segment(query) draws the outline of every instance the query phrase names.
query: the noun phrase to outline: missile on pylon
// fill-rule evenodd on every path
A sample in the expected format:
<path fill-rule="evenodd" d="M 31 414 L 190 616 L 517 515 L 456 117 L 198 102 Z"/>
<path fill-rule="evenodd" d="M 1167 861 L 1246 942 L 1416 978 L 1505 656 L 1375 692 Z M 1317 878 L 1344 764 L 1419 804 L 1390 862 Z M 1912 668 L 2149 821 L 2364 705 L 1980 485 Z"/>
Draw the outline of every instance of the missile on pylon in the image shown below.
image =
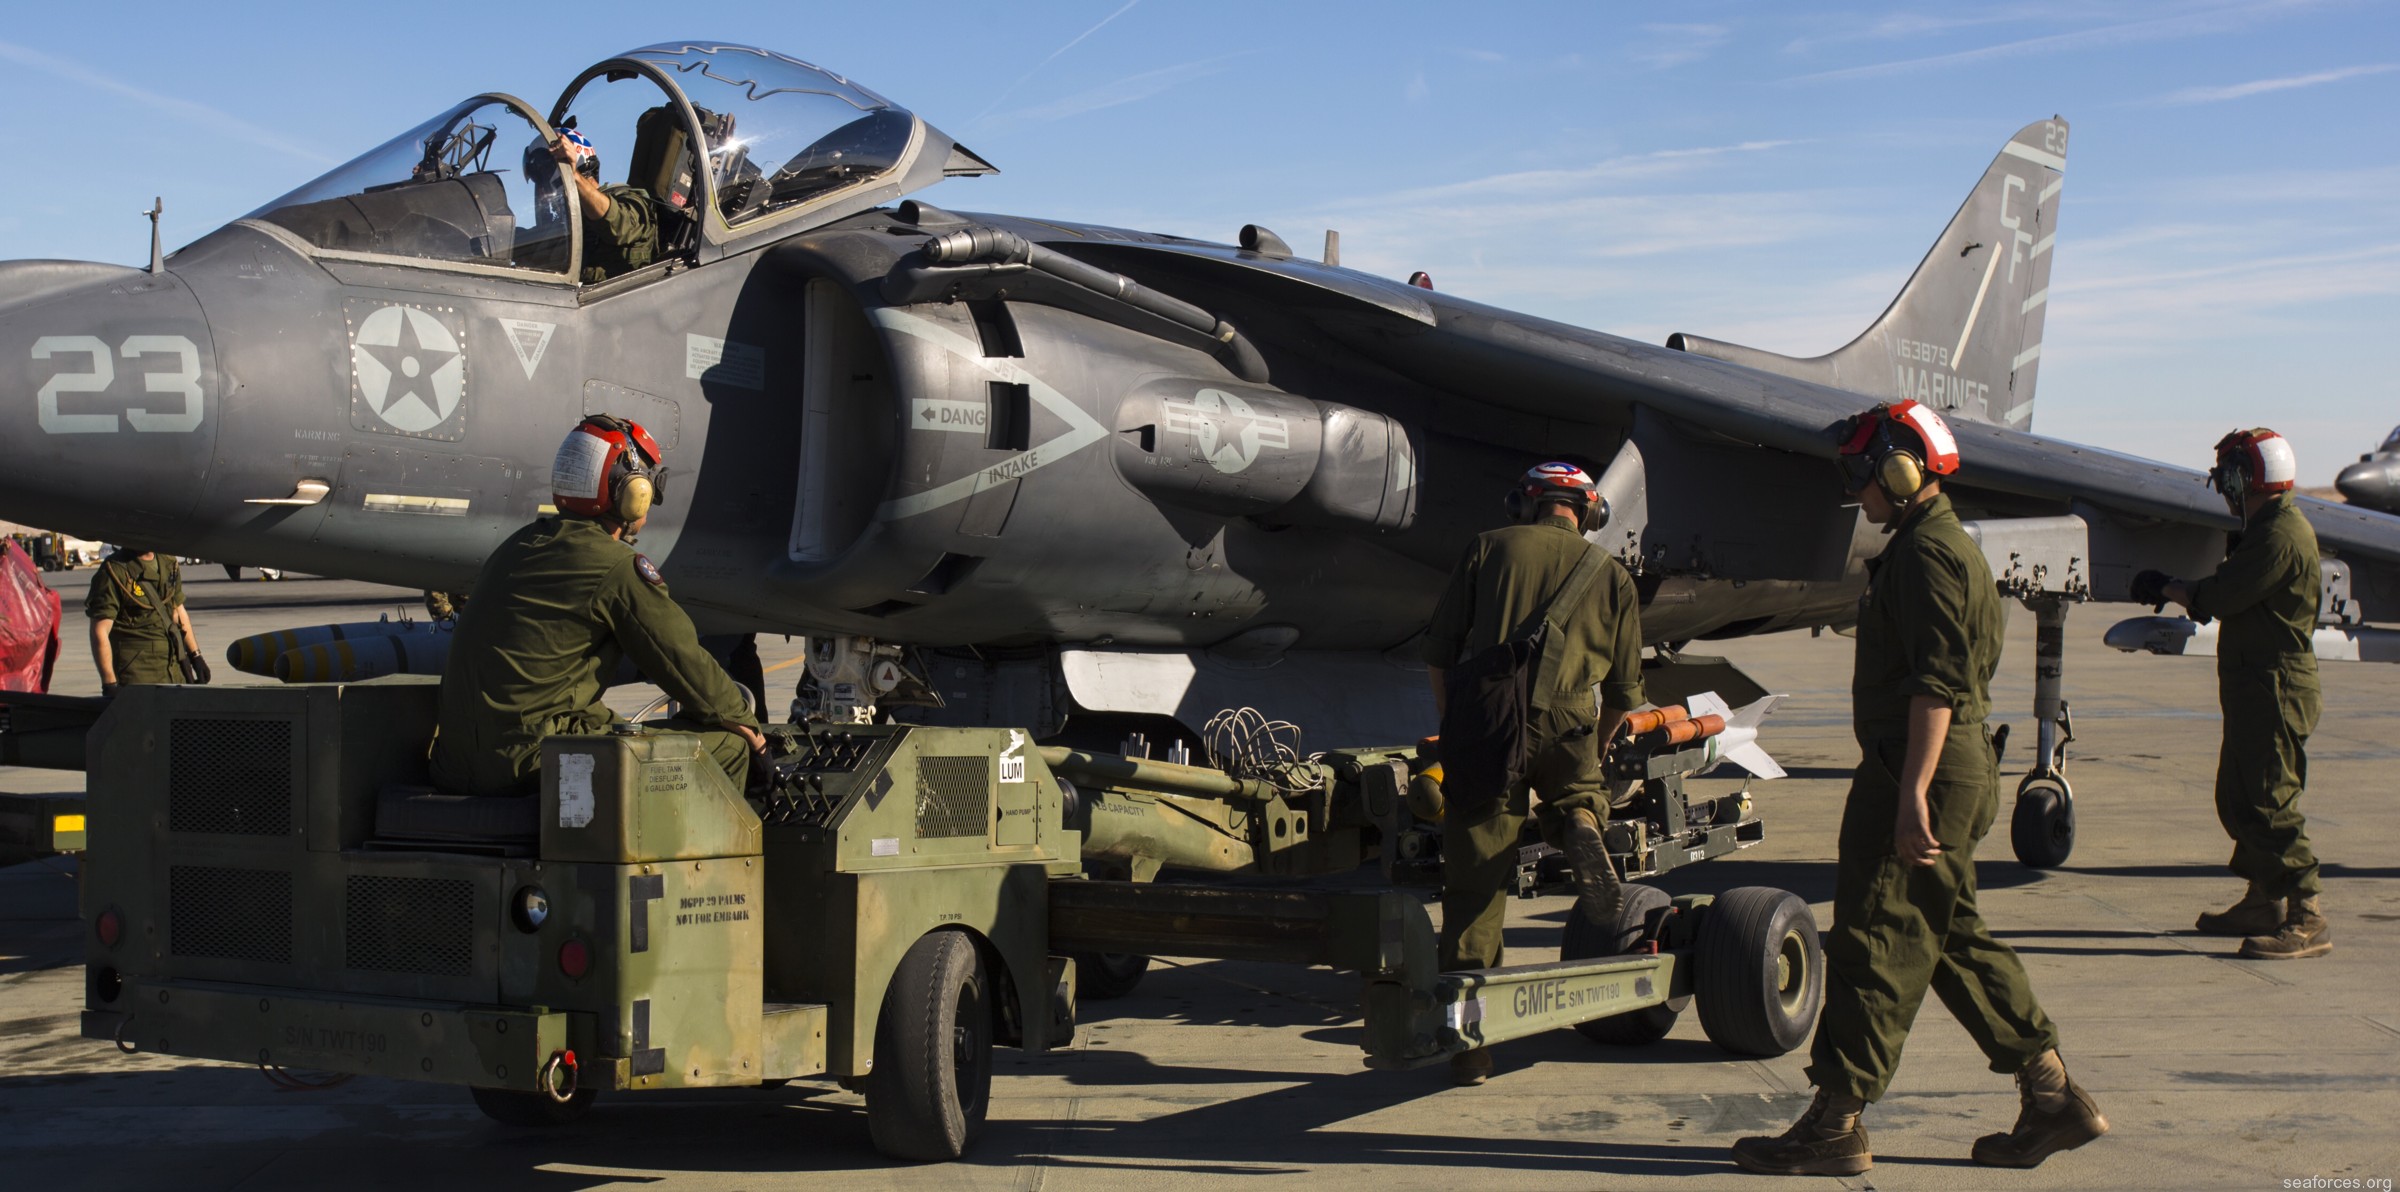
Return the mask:
<path fill-rule="evenodd" d="M 422 622 L 384 619 L 372 622 L 327 625 L 267 632 L 240 638 L 228 645 L 225 656 L 228 664 L 245 673 L 277 678 L 276 663 L 285 654 L 328 643 L 350 642 L 416 631 L 424 627 Z"/>

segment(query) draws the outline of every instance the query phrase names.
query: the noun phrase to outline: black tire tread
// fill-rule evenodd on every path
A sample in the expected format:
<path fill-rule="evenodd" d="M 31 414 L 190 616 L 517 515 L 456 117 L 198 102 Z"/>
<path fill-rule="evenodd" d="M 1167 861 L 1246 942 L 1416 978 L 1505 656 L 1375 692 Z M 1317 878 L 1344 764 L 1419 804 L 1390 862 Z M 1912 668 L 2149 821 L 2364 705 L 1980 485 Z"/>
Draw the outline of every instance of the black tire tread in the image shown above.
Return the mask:
<path fill-rule="evenodd" d="M 2052 869 L 2063 865 L 2072 853 L 2076 827 L 2072 803 L 2054 790 L 2036 784 L 2019 792 L 2011 818 L 2011 841 L 2014 854 L 2021 864 L 2034 869 Z"/>
<path fill-rule="evenodd" d="M 1079 1000 L 1113 1000 L 1131 995 L 1143 980 L 1151 960 L 1147 955 L 1131 954 L 1075 953 L 1077 973 L 1076 990 Z"/>
<path fill-rule="evenodd" d="M 1806 903 L 1787 891 L 1768 887 L 1739 887 L 1718 895 L 1707 909 L 1695 950 L 1694 984 L 1702 1027 L 1713 1043 L 1739 1054 L 1767 1057 L 1785 1054 L 1809 1038 L 1822 1003 L 1824 962 L 1813 917 Z M 1802 931 L 1810 964 L 1799 1014 L 1786 1017 L 1775 994 L 1775 959 L 1787 930 Z"/>
<path fill-rule="evenodd" d="M 1614 929 L 1593 925 L 1579 913 L 1569 912 L 1561 948 L 1562 961 L 1628 954 L 1643 946 L 1653 917 L 1672 906 L 1672 898 L 1657 887 L 1633 882 L 1623 885 Z M 1574 1030 L 1595 1042 L 1615 1046 L 1639 1046 L 1655 1043 L 1671 1032 L 1687 999 L 1575 1024 Z"/>
<path fill-rule="evenodd" d="M 979 953 L 973 941 L 959 931 L 931 931 L 912 945 L 895 971 L 877 1024 L 874 1065 L 865 1081 L 869 1131 L 877 1150 L 892 1158 L 924 1162 L 945 1162 L 959 1158 L 979 1134 L 988 1107 L 992 1029 L 989 1024 L 989 995 Z M 950 1053 L 952 1021 L 960 989 L 973 984 L 988 1019 L 981 1035 L 982 1056 L 964 1107 Z"/>

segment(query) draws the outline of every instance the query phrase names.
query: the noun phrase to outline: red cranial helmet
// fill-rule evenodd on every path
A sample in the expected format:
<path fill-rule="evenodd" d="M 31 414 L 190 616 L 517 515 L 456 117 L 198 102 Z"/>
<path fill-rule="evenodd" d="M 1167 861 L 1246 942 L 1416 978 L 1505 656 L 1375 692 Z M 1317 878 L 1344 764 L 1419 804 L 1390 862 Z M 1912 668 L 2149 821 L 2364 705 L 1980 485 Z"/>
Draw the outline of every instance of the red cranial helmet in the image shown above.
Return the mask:
<path fill-rule="evenodd" d="M 1582 468 L 1570 463 L 1554 461 L 1538 465 L 1524 473 L 1506 497 L 1505 506 L 1513 521 L 1530 522 L 1541 516 L 1543 505 L 1552 502 L 1568 502 L 1575 508 L 1581 528 L 1587 532 L 1599 529 L 1608 518 L 1607 502 L 1601 497 L 1596 480 Z"/>
<path fill-rule="evenodd" d="M 563 440 L 554 461 L 552 483 L 555 505 L 561 513 L 590 518 L 608 517 L 630 523 L 645 517 L 653 505 L 664 504 L 662 452 L 655 440 L 637 423 L 608 414 L 586 416 Z"/>
<path fill-rule="evenodd" d="M 1843 424 L 1838 458 L 1847 491 L 1860 492 L 1873 482 L 1898 503 L 1913 499 L 1922 489 L 1927 478 L 1954 475 L 1960 466 L 1956 439 L 1936 411 L 1912 400 L 1877 405 Z"/>
<path fill-rule="evenodd" d="M 2238 516 L 2243 498 L 2250 494 L 2272 494 L 2292 491 L 2296 482 L 2296 456 L 2287 440 L 2269 428 L 2256 428 L 2228 433 L 2215 445 L 2216 463 L 2209 476 L 2210 485 L 2222 494 Z"/>

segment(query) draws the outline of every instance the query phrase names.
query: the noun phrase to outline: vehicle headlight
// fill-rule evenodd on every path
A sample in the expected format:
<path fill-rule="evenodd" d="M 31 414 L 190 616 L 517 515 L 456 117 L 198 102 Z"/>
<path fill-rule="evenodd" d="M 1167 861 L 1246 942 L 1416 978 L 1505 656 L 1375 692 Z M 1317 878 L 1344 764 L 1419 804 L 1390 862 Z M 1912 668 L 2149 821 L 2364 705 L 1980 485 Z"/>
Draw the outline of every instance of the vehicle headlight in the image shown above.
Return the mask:
<path fill-rule="evenodd" d="M 529 933 L 538 931 L 550 915 L 550 905 L 547 893 L 537 886 L 529 885 L 521 888 L 516 893 L 512 910 L 513 921 L 520 930 Z"/>

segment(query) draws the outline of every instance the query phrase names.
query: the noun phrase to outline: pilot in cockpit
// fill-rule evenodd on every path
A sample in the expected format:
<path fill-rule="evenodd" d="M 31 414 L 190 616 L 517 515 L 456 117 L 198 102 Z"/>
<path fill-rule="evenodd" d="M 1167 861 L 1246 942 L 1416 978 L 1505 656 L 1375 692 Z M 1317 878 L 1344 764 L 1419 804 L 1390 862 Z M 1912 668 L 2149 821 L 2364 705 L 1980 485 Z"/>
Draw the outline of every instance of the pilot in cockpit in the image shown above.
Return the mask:
<path fill-rule="evenodd" d="M 696 220 L 694 158 L 684 126 L 674 108 L 662 105 L 644 111 L 636 122 L 636 135 L 626 183 L 602 185 L 599 181 L 599 158 L 594 143 L 570 121 L 551 150 L 556 160 L 573 166 L 578 205 L 584 225 L 584 265 L 581 279 L 588 284 L 639 269 L 676 250 L 687 241 Z M 712 144 L 723 142 L 730 134 L 732 118 L 698 109 Z"/>
<path fill-rule="evenodd" d="M 659 256 L 660 234 L 657 200 L 648 190 L 628 184 L 600 184 L 599 157 L 595 144 L 581 131 L 571 127 L 563 129 L 550 151 L 558 161 L 571 166 L 584 230 L 582 282 L 593 283 L 646 266 Z"/>

